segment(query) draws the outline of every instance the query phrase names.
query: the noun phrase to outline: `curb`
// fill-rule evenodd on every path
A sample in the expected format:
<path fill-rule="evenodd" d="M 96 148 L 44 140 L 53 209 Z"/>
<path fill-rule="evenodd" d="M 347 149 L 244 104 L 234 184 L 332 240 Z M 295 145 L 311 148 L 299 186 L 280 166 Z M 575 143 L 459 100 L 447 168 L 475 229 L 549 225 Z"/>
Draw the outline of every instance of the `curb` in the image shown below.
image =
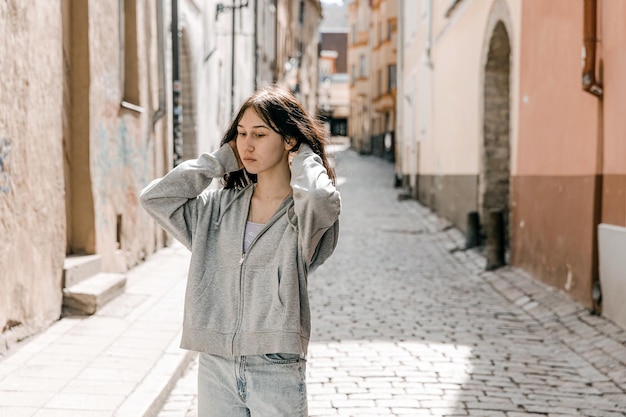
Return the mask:
<path fill-rule="evenodd" d="M 163 406 L 172 390 L 187 368 L 197 355 L 197 352 L 183 350 L 179 346 L 180 332 L 175 339 L 169 344 L 164 354 L 155 365 L 155 366 L 145 377 L 139 385 L 120 406 L 115 413 L 113 417 L 156 417 Z"/>

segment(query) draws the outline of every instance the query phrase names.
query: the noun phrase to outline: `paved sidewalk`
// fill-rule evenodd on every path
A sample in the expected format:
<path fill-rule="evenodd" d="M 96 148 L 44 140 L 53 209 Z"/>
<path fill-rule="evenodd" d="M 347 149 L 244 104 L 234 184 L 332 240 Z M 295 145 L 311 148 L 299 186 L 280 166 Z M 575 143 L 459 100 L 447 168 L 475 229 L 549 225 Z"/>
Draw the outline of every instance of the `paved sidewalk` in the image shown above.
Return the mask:
<path fill-rule="evenodd" d="M 398 190 L 393 189 L 393 165 L 374 157 L 361 157 L 348 150 L 337 156 L 343 205 L 341 233 L 336 254 L 309 279 L 313 321 L 313 337 L 308 364 L 308 388 L 310 415 L 318 417 L 355 416 L 458 416 L 503 417 L 541 416 L 556 417 L 616 417 L 626 415 L 626 332 L 602 317 L 594 316 L 566 296 L 514 268 L 484 272 L 485 260 L 477 250 L 463 251 L 464 236 L 413 200 L 398 201 Z M 196 364 L 195 360 L 168 399 L 158 417 L 196 417 Z"/>
<path fill-rule="evenodd" d="M 183 298 L 189 254 L 181 245 L 174 245 L 153 255 L 144 263 L 127 273 L 127 290 L 93 316 L 63 318 L 41 334 L 16 347 L 6 359 L 0 361 L 0 417 L 140 417 L 156 415 L 176 381 L 195 356 L 178 348 L 182 318 Z"/>

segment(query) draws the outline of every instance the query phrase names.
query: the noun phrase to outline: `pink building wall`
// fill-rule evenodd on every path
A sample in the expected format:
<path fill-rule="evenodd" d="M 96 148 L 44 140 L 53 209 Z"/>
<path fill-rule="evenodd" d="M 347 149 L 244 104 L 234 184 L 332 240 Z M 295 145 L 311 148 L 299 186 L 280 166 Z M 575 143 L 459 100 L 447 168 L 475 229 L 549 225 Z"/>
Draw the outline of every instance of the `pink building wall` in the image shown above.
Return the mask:
<path fill-rule="evenodd" d="M 512 221 L 513 244 L 512 263 L 528 271 L 545 282 L 565 291 L 586 306 L 592 307 L 591 291 L 598 278 L 597 226 L 601 221 L 623 226 L 626 221 L 626 145 L 624 141 L 626 125 L 622 116 L 626 106 L 626 86 L 621 76 L 626 68 L 626 59 L 622 52 L 626 42 L 626 31 L 623 25 L 626 9 L 622 2 L 598 1 L 598 30 L 597 57 L 598 77 L 604 88 L 604 95 L 600 98 L 582 90 L 581 49 L 583 45 L 584 15 L 583 2 L 576 2 L 575 8 L 569 0 L 537 1 L 522 1 L 522 30 L 520 68 L 519 139 L 516 174 L 512 180 L 512 202 L 515 208 Z"/>
<path fill-rule="evenodd" d="M 602 80 L 604 87 L 602 121 L 603 143 L 602 161 L 603 165 L 602 222 L 626 227 L 626 120 L 624 116 L 626 109 L 626 53 L 626 26 L 624 22 L 626 18 L 626 3 L 613 1 L 601 1 L 600 6 L 600 17 L 599 34 L 601 38 Z"/>

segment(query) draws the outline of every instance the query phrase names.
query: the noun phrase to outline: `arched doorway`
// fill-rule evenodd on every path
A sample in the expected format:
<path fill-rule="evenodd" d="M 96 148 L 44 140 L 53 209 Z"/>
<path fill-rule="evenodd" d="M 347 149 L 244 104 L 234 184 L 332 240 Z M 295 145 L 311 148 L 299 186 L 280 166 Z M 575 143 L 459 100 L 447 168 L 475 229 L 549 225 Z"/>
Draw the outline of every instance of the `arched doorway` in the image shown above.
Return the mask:
<path fill-rule="evenodd" d="M 487 57 L 484 70 L 483 113 L 483 139 L 481 161 L 481 168 L 479 178 L 478 203 L 483 231 L 490 226 L 489 222 L 491 212 L 495 210 L 502 212 L 504 247 L 508 251 L 509 242 L 510 182 L 511 149 L 510 142 L 510 103 L 511 43 L 505 26 L 502 21 L 498 21 L 495 25 L 489 40 Z"/>

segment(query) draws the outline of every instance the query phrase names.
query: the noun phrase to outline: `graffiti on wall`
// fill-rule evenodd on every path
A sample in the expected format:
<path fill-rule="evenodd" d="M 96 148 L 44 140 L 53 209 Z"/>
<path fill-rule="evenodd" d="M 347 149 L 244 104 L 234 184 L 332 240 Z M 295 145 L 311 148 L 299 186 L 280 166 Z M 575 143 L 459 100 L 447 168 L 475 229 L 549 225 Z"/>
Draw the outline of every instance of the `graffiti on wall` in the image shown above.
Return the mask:
<path fill-rule="evenodd" d="M 117 121 L 117 127 L 114 123 L 99 122 L 97 132 L 97 145 L 95 149 L 95 166 L 94 182 L 96 199 L 95 203 L 100 213 L 110 212 L 112 208 L 124 211 L 130 216 L 134 214 L 138 205 L 138 200 L 137 196 L 140 189 L 147 184 L 146 170 L 149 165 L 149 153 L 147 149 L 138 145 L 139 140 L 134 137 L 128 127 L 126 121 L 122 118 Z M 97 220 L 104 226 L 109 226 L 109 216 L 98 216 Z"/>
<path fill-rule="evenodd" d="M 9 193 L 11 189 L 11 177 L 10 173 L 11 163 L 11 154 L 12 144 L 11 140 L 3 136 L 0 142 L 0 193 Z"/>

